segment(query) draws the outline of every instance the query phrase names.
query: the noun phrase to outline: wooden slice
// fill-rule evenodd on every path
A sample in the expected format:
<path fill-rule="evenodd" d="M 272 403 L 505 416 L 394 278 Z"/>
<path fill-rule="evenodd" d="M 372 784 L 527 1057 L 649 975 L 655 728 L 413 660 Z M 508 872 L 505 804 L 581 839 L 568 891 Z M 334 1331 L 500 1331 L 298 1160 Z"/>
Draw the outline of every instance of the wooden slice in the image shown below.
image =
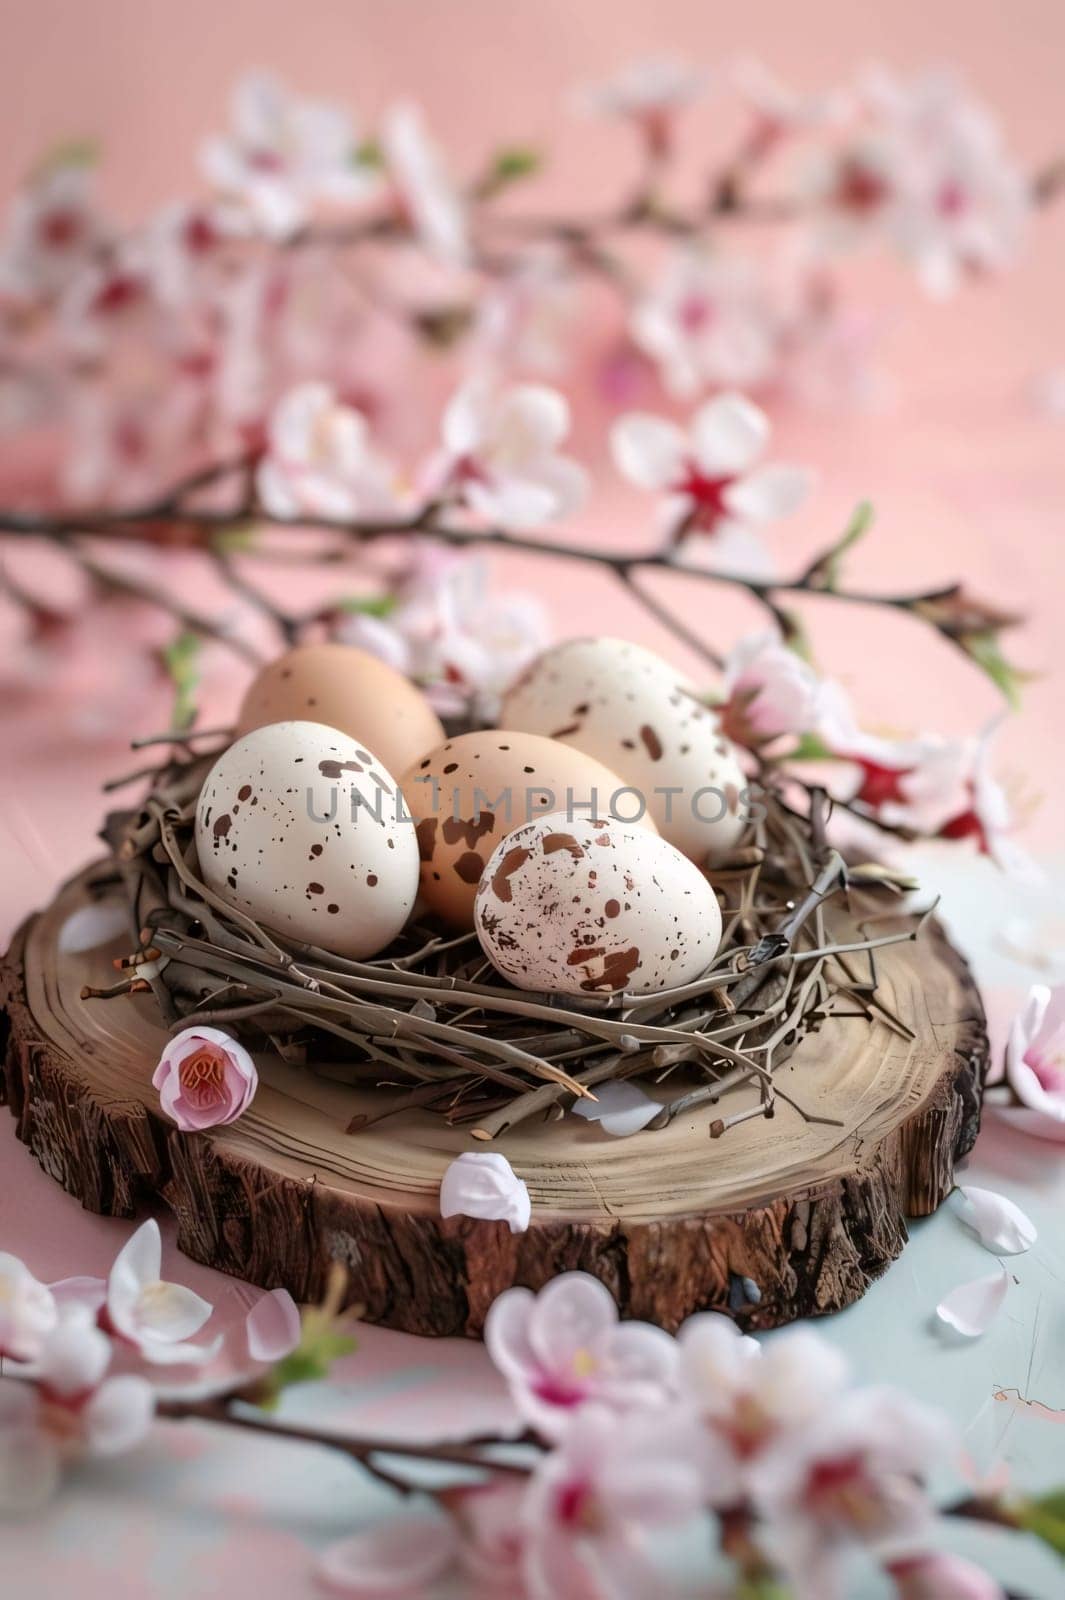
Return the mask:
<path fill-rule="evenodd" d="M 441 1175 L 457 1152 L 476 1147 L 468 1131 L 410 1110 L 354 1134 L 345 1131 L 359 1110 L 380 1111 L 382 1090 L 354 1090 L 262 1054 L 258 1096 L 238 1124 L 206 1134 L 182 1135 L 161 1116 L 150 1079 L 166 1037 L 151 996 L 81 1000 L 82 985 L 108 986 L 123 940 L 81 954 L 60 952 L 59 930 L 92 896 L 92 870 L 67 884 L 50 907 L 21 928 L 0 970 L 0 1000 L 6 1013 L 4 1088 L 20 1132 L 45 1170 L 92 1211 L 129 1217 L 159 1195 L 176 1214 L 180 1248 L 195 1259 L 266 1287 L 284 1285 L 301 1301 L 320 1295 L 331 1260 L 340 1258 L 350 1270 L 350 1294 L 369 1320 L 420 1334 L 478 1334 L 492 1298 L 514 1282 L 538 1287 L 559 1271 L 582 1268 L 605 1281 L 626 1314 L 673 1328 L 697 1309 L 725 1309 L 751 1329 L 836 1310 L 858 1299 L 907 1241 L 905 1218 L 931 1213 L 951 1190 L 955 1162 L 975 1141 L 988 1051 L 983 1008 L 966 963 L 934 923 L 918 940 L 878 950 L 878 997 L 913 1030 L 912 1042 L 885 1023 L 858 1016 L 834 1019 L 803 1041 L 779 1071 L 779 1085 L 818 1123 L 781 1101 L 772 1120 L 752 1119 L 712 1140 L 713 1121 L 754 1101 L 748 1086 L 657 1131 L 617 1140 L 577 1117 L 519 1125 L 496 1142 L 531 1190 L 532 1226 L 515 1236 L 502 1223 L 439 1218 Z"/>

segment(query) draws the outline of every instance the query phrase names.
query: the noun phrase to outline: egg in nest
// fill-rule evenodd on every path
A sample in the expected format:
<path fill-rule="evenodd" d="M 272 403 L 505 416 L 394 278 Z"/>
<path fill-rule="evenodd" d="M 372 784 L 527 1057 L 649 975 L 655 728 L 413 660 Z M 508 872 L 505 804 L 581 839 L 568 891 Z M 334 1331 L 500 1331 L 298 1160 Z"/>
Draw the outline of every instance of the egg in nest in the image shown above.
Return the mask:
<path fill-rule="evenodd" d="M 413 826 L 403 818 L 396 782 L 369 748 L 324 725 L 294 720 L 259 728 L 238 739 L 215 761 L 202 786 L 195 817 L 196 847 L 204 883 L 228 904 L 277 933 L 355 959 L 370 957 L 389 945 L 407 921 L 416 898 L 419 856 Z"/>
<path fill-rule="evenodd" d="M 720 910 L 710 883 L 692 862 L 663 839 L 646 830 L 609 819 L 572 819 L 563 813 L 540 817 L 513 831 L 493 852 L 476 893 L 475 918 L 480 943 L 497 969 L 516 986 L 528 990 L 577 994 L 656 993 L 697 980 L 713 960 L 723 931 Z"/>
<path fill-rule="evenodd" d="M 443 726 L 424 694 L 403 675 L 368 652 L 342 643 L 327 642 L 295 647 L 263 668 L 246 691 L 237 723 L 238 737 L 266 724 L 304 720 L 333 727 L 377 753 L 390 772 L 399 772 L 440 743 L 445 736 Z"/>
<path fill-rule="evenodd" d="M 714 712 L 699 700 L 691 684 L 668 663 L 644 647 L 614 637 L 575 638 L 548 649 L 524 672 L 504 697 L 501 719 L 508 727 L 552 738 L 580 750 L 619 773 L 623 781 L 641 793 L 661 835 L 697 863 L 718 858 L 735 847 L 747 825 L 747 781 L 733 745 L 721 734 Z"/>
<path fill-rule="evenodd" d="M 404 797 L 414 819 L 421 860 L 421 894 L 429 907 L 454 927 L 472 928 L 475 891 L 488 858 L 501 839 L 534 816 L 561 809 L 585 815 L 610 811 L 615 798 L 622 816 L 626 803 L 635 809 L 640 796 L 632 796 L 616 773 L 582 751 L 537 735 L 500 729 L 471 732 L 448 740 L 412 767 L 400 778 Z M 653 822 L 645 818 L 640 827 L 655 832 Z"/>

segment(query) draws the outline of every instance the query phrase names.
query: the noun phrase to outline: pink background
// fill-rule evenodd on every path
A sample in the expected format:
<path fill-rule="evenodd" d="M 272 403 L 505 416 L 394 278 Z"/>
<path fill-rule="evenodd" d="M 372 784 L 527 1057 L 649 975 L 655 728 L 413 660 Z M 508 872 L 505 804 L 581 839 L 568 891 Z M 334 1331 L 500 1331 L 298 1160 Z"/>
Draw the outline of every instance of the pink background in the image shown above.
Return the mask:
<path fill-rule="evenodd" d="M 461 0 L 184 0 L 0 0 L 0 196 L 57 140 L 91 134 L 103 143 L 102 193 L 130 221 L 196 186 L 197 141 L 222 123 L 232 80 L 253 63 L 277 68 L 295 87 L 355 104 L 366 126 L 399 90 L 419 98 L 462 173 L 476 168 L 492 144 L 525 140 L 557 148 L 566 179 L 548 177 L 543 195 L 576 206 L 604 201 L 623 186 L 618 135 L 564 115 L 565 91 L 648 51 L 679 52 L 721 67 L 738 51 L 759 53 L 781 75 L 814 90 L 875 57 L 903 69 L 950 60 L 1000 109 L 1013 145 L 1034 167 L 1065 148 L 1065 8 L 1048 0 L 913 0 L 887 8 L 836 0 L 747 0 L 733 7 L 696 0 Z M 857 269 L 851 281 L 872 296 L 887 334 L 881 359 L 893 378 L 894 400 L 881 416 L 786 414 L 777 419 L 777 454 L 816 465 L 823 483 L 809 508 L 773 541 L 785 571 L 838 531 L 855 500 L 871 495 L 880 512 L 876 536 L 854 556 L 851 578 L 860 587 L 921 586 L 960 575 L 993 601 L 1031 613 L 1010 654 L 1041 674 L 999 742 L 998 770 L 1044 796 L 1027 838 L 1047 864 L 1061 855 L 1060 816 L 1065 423 L 1040 414 L 1029 397 L 1033 378 L 1065 363 L 1065 206 L 1038 221 L 1025 261 L 1001 284 L 971 287 L 949 308 L 928 305 L 902 269 Z M 20 1529 L 10 1549 L 25 1593 L 66 1595 L 91 1578 L 110 1596 L 310 1593 L 305 1547 L 345 1532 L 357 1503 L 348 1468 L 281 1446 L 256 1452 L 198 1431 L 117 1468 L 100 1489 L 79 1481 L 41 1529 Z M 957 1223 L 945 1214 L 921 1230 L 884 1289 L 831 1326 L 867 1368 L 946 1401 L 964 1424 L 995 1382 L 1037 1386 L 1040 1399 L 1065 1408 L 1060 1382 L 1061 1294 L 1049 1260 L 1018 1268 L 1028 1297 L 991 1349 L 952 1353 L 948 1370 L 925 1327 L 936 1293 L 988 1267 L 976 1248 L 968 1267 L 956 1260 Z M 30 696 L 3 706 L 4 760 L 0 768 L 1 938 L 93 849 L 102 780 L 131 765 L 118 731 L 72 742 L 59 703 Z M 996 692 L 914 627 L 820 605 L 808 609 L 822 665 L 850 680 L 871 723 L 971 731 L 998 709 Z M 366 1426 L 422 1428 L 432 1388 L 460 1376 L 475 1427 L 496 1395 L 479 1351 L 422 1345 L 370 1330 L 348 1370 L 343 1409 Z M 18 1249 L 43 1276 L 103 1268 L 127 1226 L 80 1216 L 15 1144 L 8 1117 L 0 1117 L 0 1248 Z M 563 587 L 532 559 L 499 562 L 500 581 L 525 581 L 549 598 L 557 633 L 606 618 L 611 631 L 656 638 L 640 614 L 597 574 L 575 572 Z M 980 872 L 958 897 L 1004 1009 L 1031 974 L 987 960 L 995 918 L 1010 908 L 1009 886 Z M 1048 1152 L 1036 1145 L 1009 1156 L 983 1140 L 984 1181 L 1028 1197 L 1053 1191 Z M 681 601 L 725 647 L 755 616 L 726 590 L 709 603 Z M 728 143 L 731 113 L 710 102 L 690 119 L 699 164 Z M 577 533 L 614 534 L 633 506 L 603 487 Z M 170 1256 L 167 1266 L 231 1309 L 235 1288 Z M 1023 1433 L 1021 1463 L 1038 1461 L 1045 1444 Z M 216 710 L 231 711 L 241 685 L 233 678 Z M 1037 1358 L 1031 1319 L 1046 1294 Z"/>

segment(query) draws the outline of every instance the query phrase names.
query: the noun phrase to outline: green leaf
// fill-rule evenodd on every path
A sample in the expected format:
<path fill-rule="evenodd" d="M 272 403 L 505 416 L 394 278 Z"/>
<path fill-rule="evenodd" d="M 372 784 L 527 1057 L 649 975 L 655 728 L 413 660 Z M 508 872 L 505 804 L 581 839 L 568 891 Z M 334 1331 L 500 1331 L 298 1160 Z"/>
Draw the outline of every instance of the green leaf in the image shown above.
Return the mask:
<path fill-rule="evenodd" d="M 260 532 L 259 527 L 251 520 L 213 532 L 211 540 L 212 547 L 221 554 L 238 554 L 254 548 Z"/>
<path fill-rule="evenodd" d="M 39 178 L 65 167 L 90 167 L 99 163 L 102 148 L 95 139 L 84 137 L 61 141 L 49 149 L 40 159 L 33 170 L 33 176 Z"/>
<path fill-rule="evenodd" d="M 862 539 L 873 523 L 875 513 L 871 502 L 864 501 L 859 503 L 839 540 L 811 564 L 805 575 L 806 581 L 816 588 L 834 590 L 838 585 L 843 556 Z"/>
<path fill-rule="evenodd" d="M 384 167 L 384 155 L 380 144 L 375 139 L 369 139 L 359 144 L 351 153 L 351 165 L 359 167 L 377 170 Z"/>
<path fill-rule="evenodd" d="M 345 597 L 337 601 L 333 609 L 350 615 L 364 615 L 381 619 L 386 618 L 393 613 L 397 605 L 397 598 L 391 594 L 359 595 Z"/>
<path fill-rule="evenodd" d="M 174 689 L 174 699 L 171 716 L 171 728 L 176 731 L 184 731 L 194 723 L 197 711 L 195 693 L 200 681 L 199 661 L 200 641 L 196 634 L 187 631 L 180 634 L 162 650 L 163 665 Z"/>
<path fill-rule="evenodd" d="M 997 632 L 991 632 L 967 634 L 962 641 L 963 647 L 972 659 L 998 687 L 1013 709 L 1018 707 L 1020 700 L 1020 687 L 1027 675 L 1011 665 L 1003 654 Z"/>
<path fill-rule="evenodd" d="M 1065 1558 L 1065 1487 L 1022 1502 L 1011 1508 L 1020 1527 L 1031 1533 L 1052 1549 L 1060 1557 Z"/>
<path fill-rule="evenodd" d="M 522 146 L 512 146 L 501 149 L 495 156 L 492 168 L 492 176 L 497 184 L 508 184 L 534 174 L 542 167 L 542 154 L 532 147 Z"/>
<path fill-rule="evenodd" d="M 815 733 L 807 732 L 802 734 L 793 750 L 789 751 L 787 757 L 788 761 L 797 760 L 831 760 L 838 759 L 834 754 Z"/>
<path fill-rule="evenodd" d="M 792 1591 L 778 1579 L 770 1574 L 751 1574 L 740 1577 L 735 1592 L 735 1600 L 791 1600 Z"/>

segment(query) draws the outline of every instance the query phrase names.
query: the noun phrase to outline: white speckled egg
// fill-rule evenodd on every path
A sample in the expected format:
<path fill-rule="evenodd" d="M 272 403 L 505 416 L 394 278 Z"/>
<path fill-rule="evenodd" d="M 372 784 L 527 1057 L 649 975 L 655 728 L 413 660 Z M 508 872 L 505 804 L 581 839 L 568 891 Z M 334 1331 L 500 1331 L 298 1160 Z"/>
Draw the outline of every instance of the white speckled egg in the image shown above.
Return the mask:
<path fill-rule="evenodd" d="M 507 728 L 540 734 L 572 745 L 616 772 L 645 798 L 647 809 L 662 836 L 697 863 L 719 857 L 734 848 L 745 829 L 747 780 L 732 744 L 720 733 L 714 713 L 699 701 L 690 683 L 666 661 L 640 646 L 613 637 L 570 639 L 546 651 L 521 676 L 505 696 L 500 721 Z"/>
<path fill-rule="evenodd" d="M 414 903 L 420 871 L 414 826 L 397 811 L 397 784 L 372 752 L 337 730 L 313 722 L 291 721 L 262 726 L 239 739 L 218 758 L 203 784 L 196 809 L 196 846 L 205 883 L 232 906 L 247 913 L 272 931 L 358 960 L 386 947 L 405 925 Z"/>
<path fill-rule="evenodd" d="M 573 819 L 556 812 L 531 821 L 509 834 L 492 853 L 477 889 L 474 920 L 483 949 L 500 972 L 520 989 L 577 994 L 654 993 L 696 980 L 714 958 L 722 932 L 720 909 L 709 882 L 692 862 L 664 840 L 643 828 L 613 820 Z"/>

